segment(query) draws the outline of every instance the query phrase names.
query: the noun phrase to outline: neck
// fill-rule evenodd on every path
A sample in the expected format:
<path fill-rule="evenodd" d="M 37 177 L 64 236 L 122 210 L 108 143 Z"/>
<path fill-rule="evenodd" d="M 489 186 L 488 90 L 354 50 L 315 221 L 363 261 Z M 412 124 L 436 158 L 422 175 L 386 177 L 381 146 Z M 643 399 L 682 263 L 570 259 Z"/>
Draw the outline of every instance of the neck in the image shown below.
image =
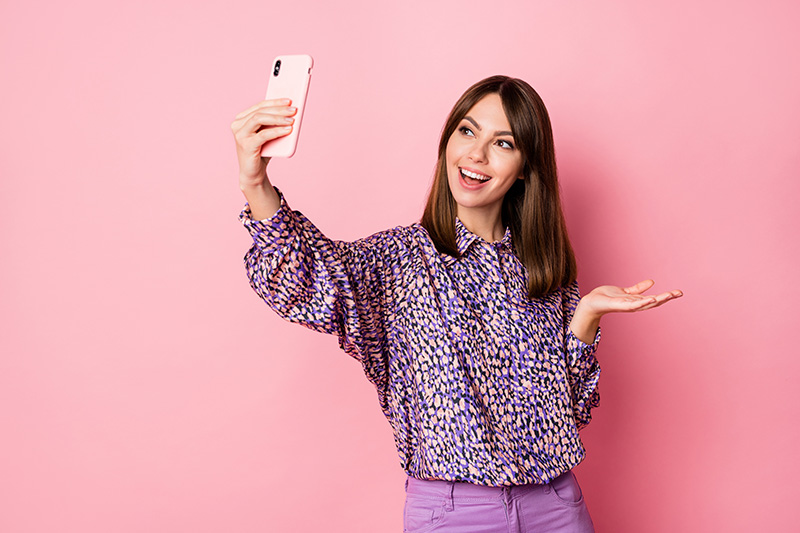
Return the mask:
<path fill-rule="evenodd" d="M 500 206 L 492 207 L 485 209 L 478 209 L 462 208 L 460 205 L 457 210 L 457 216 L 464 226 L 471 232 L 480 237 L 487 242 L 493 242 L 501 240 L 505 233 L 500 214 Z"/>

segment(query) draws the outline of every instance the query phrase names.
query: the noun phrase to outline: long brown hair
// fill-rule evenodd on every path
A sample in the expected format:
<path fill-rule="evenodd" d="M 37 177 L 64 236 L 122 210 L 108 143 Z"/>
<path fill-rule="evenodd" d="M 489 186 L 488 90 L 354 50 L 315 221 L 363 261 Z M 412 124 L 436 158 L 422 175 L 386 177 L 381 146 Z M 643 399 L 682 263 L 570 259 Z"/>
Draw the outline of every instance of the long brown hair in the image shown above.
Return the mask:
<path fill-rule="evenodd" d="M 498 94 L 511 127 L 516 146 L 522 154 L 524 179 L 516 181 L 504 198 L 501 213 L 503 224 L 509 227 L 518 258 L 526 268 L 528 275 L 528 294 L 530 298 L 541 297 L 560 287 L 573 282 L 577 276 L 576 260 L 568 235 L 561 205 L 551 124 L 545 105 L 534 89 L 525 81 L 505 76 L 492 76 L 476 83 L 465 92 L 455 104 L 444 125 L 438 148 L 438 160 L 433 182 L 421 221 L 439 252 L 459 258 L 456 242 L 455 222 L 457 206 L 448 184 L 445 152 L 450 137 L 471 108 L 488 94 Z"/>

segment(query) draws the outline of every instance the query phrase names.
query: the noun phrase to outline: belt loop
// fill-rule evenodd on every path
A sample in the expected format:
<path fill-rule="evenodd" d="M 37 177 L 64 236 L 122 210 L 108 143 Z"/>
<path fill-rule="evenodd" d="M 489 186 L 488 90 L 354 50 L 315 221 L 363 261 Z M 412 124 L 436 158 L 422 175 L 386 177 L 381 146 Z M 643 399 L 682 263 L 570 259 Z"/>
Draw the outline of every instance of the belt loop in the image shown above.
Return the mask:
<path fill-rule="evenodd" d="M 445 511 L 449 512 L 453 511 L 454 507 L 453 496 L 455 481 L 449 481 L 448 486 L 447 495 L 445 505 Z"/>

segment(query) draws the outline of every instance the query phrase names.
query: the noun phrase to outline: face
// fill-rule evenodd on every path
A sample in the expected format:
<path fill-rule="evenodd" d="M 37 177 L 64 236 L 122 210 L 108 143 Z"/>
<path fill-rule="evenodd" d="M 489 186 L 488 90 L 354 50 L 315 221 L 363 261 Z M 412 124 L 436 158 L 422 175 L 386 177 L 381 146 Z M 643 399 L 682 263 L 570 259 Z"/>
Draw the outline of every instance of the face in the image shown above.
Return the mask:
<path fill-rule="evenodd" d="M 488 94 L 470 109 L 449 138 L 446 148 L 446 164 L 449 188 L 457 204 L 459 218 L 466 216 L 487 216 L 499 218 L 503 199 L 515 181 L 522 178 L 522 154 L 516 147 L 509 123 L 502 106 L 499 94 Z"/>

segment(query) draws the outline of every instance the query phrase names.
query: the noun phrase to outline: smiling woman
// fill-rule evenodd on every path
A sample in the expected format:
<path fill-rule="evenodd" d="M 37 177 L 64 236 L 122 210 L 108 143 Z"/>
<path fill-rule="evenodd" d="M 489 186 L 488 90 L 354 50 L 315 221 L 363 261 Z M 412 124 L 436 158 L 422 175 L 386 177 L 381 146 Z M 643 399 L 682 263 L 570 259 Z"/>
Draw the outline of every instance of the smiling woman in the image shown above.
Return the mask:
<path fill-rule="evenodd" d="M 499 240 L 502 236 L 500 210 L 505 196 L 516 180 L 524 179 L 522 172 L 522 153 L 515 148 L 512 133 L 498 94 L 489 94 L 479 101 L 462 120 L 461 124 L 449 139 L 446 149 L 446 165 L 449 189 L 452 193 L 458 206 L 458 217 L 469 226 L 475 226 L 476 233 L 488 241 Z M 478 229 L 476 225 L 480 220 L 493 220 L 497 222 L 494 228 Z"/>
<path fill-rule="evenodd" d="M 581 297 L 577 286 L 575 260 L 562 214 L 551 129 L 544 103 L 525 81 L 496 75 L 475 84 L 456 103 L 445 124 L 439 146 L 437 170 L 421 223 L 384 231 L 355 242 L 331 241 L 299 212 L 291 210 L 282 194 L 271 185 L 265 170 L 270 159 L 259 156 L 264 142 L 288 134 L 294 109 L 285 101 L 264 101 L 238 115 L 232 125 L 240 164 L 240 186 L 248 202 L 240 218 L 254 239 L 245 261 L 252 287 L 269 306 L 286 319 L 338 337 L 343 350 L 360 361 L 368 379 L 375 385 L 383 412 L 392 427 L 401 464 L 407 474 L 404 525 L 407 532 L 537 531 L 588 532 L 594 529 L 572 468 L 586 455 L 578 431 L 591 421 L 591 409 L 597 405 L 599 322 L 604 313 L 650 309 L 682 295 L 678 290 L 650 297 L 642 294 L 653 285 L 649 280 L 627 288 L 602 286 Z"/>
<path fill-rule="evenodd" d="M 489 241 L 499 239 L 505 226 L 509 227 L 518 257 L 528 270 L 528 292 L 530 297 L 542 296 L 561 286 L 574 282 L 577 274 L 575 258 L 568 236 L 560 201 L 551 124 L 544 104 L 534 89 L 524 81 L 503 76 L 493 76 L 477 83 L 468 89 L 455 105 L 445 125 L 439 146 L 439 158 L 434 182 L 422 220 L 438 250 L 457 257 L 454 241 L 454 220 L 456 216 L 474 232 Z M 464 171 L 490 175 L 493 179 L 478 182 L 465 177 Z"/>

